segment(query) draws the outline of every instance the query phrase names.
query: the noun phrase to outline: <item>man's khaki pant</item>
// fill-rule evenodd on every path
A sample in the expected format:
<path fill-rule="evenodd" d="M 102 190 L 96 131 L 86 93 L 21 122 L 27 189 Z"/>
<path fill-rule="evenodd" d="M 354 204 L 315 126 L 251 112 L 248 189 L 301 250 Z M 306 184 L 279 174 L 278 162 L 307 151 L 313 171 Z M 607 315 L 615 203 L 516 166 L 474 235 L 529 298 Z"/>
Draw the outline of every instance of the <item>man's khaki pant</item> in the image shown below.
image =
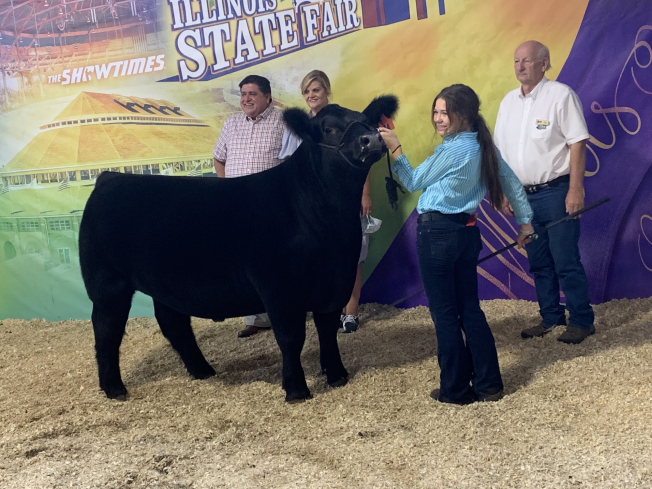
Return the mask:
<path fill-rule="evenodd" d="M 253 315 L 244 317 L 244 321 L 246 326 L 254 326 L 263 328 L 267 328 L 271 327 L 271 323 L 266 312 L 261 314 Z"/>

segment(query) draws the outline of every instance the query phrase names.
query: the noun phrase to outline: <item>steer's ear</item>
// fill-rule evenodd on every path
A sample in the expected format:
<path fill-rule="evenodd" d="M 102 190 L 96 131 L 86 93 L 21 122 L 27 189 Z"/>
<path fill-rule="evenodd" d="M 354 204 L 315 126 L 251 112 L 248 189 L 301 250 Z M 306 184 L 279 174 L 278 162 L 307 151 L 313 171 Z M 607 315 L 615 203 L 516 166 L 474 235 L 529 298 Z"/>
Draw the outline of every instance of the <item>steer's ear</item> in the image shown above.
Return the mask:
<path fill-rule="evenodd" d="M 303 140 L 311 139 L 310 128 L 310 120 L 308 114 L 304 111 L 298 108 L 288 108 L 283 111 L 283 118 L 288 129 L 294 134 Z"/>
<path fill-rule="evenodd" d="M 380 122 L 383 115 L 389 119 L 393 119 L 399 107 L 399 102 L 397 97 L 393 95 L 382 95 L 375 98 L 363 111 L 363 113 L 372 127 L 377 127 Z"/>

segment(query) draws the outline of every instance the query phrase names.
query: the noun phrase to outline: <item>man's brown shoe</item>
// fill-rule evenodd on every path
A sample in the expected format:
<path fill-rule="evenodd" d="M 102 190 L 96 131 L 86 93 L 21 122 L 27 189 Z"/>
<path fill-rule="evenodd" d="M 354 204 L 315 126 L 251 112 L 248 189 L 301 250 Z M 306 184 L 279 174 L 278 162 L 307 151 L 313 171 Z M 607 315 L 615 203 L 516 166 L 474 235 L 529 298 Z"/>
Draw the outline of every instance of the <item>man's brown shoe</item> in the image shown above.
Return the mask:
<path fill-rule="evenodd" d="M 251 325 L 240 331 L 237 336 L 240 338 L 244 338 L 252 336 L 256 334 L 262 330 L 267 330 L 271 329 L 267 327 L 263 328 Z"/>
<path fill-rule="evenodd" d="M 436 389 L 431 392 L 430 397 L 435 400 L 442 403 L 446 403 L 460 405 L 466 405 L 471 404 L 477 401 L 477 397 L 472 393 L 464 399 L 454 400 L 440 394 L 440 389 Z"/>
<path fill-rule="evenodd" d="M 574 326 L 568 326 L 564 332 L 559 336 L 558 341 L 568 344 L 577 344 L 581 343 L 584 339 L 591 335 L 595 334 L 595 329 L 593 326 L 589 329 L 585 329 Z"/>
<path fill-rule="evenodd" d="M 502 390 L 498 392 L 478 399 L 481 402 L 496 402 L 500 400 L 504 397 L 504 391 Z"/>
<path fill-rule="evenodd" d="M 536 337 L 541 337 L 551 331 L 555 326 L 548 327 L 541 323 L 539 325 L 529 328 L 522 330 L 521 335 L 522 339 L 528 339 Z"/>

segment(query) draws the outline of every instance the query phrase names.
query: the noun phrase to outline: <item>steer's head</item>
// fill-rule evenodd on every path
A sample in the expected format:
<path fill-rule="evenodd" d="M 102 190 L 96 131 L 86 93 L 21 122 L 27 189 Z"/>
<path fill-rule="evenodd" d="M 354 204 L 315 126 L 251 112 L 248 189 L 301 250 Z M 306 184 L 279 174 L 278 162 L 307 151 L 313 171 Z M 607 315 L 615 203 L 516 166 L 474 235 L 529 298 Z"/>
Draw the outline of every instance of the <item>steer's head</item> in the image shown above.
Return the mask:
<path fill-rule="evenodd" d="M 357 169 L 368 171 L 372 164 L 380 159 L 387 149 L 377 130 L 381 115 L 392 118 L 398 107 L 398 102 L 395 96 L 385 96 L 375 99 L 363 113 L 350 110 L 335 104 L 330 104 L 321 109 L 315 117 L 309 119 L 306 113 L 299 109 L 289 109 L 284 112 L 284 118 L 289 129 L 304 140 L 317 144 L 326 150 L 334 152 L 349 165 Z"/>

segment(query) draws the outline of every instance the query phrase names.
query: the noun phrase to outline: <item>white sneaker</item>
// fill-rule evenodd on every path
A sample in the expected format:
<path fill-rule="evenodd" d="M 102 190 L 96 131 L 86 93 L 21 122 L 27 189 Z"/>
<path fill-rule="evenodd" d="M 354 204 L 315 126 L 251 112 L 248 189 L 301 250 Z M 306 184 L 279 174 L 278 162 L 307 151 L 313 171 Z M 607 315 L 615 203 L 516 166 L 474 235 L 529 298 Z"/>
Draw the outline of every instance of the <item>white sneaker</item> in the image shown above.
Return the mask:
<path fill-rule="evenodd" d="M 343 333 L 351 333 L 357 331 L 359 324 L 359 320 L 357 316 L 351 315 L 345 315 L 342 323 Z"/>

